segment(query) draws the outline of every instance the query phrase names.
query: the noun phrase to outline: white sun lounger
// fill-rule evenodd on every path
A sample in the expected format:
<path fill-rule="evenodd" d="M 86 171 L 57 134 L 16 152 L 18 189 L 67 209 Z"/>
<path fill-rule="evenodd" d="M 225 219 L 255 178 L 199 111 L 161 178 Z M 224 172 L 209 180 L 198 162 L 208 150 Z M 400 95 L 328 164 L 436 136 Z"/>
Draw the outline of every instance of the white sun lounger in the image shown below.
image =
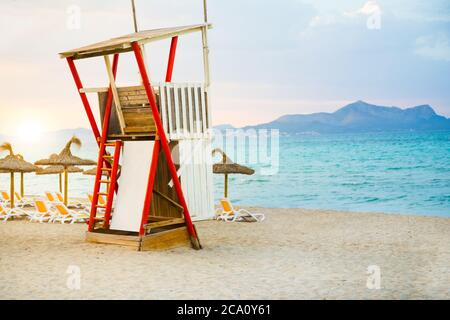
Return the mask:
<path fill-rule="evenodd" d="M 217 210 L 217 220 L 222 220 L 228 222 L 235 222 L 239 221 L 246 222 L 261 222 L 265 219 L 265 215 L 261 213 L 253 213 L 245 209 L 241 209 L 237 210 L 234 209 L 231 203 L 226 197 L 220 200 L 222 208 Z"/>

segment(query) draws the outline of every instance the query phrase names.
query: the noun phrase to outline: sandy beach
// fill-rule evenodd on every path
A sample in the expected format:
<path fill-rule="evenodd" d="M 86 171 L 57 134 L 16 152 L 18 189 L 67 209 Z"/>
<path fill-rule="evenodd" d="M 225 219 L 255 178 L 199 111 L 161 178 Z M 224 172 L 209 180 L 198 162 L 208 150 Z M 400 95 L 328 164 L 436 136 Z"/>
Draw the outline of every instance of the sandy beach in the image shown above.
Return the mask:
<path fill-rule="evenodd" d="M 249 208 L 254 211 L 265 213 L 267 218 L 263 223 L 231 223 L 208 221 L 196 223 L 204 249 L 200 251 L 181 248 L 158 252 L 137 252 L 125 247 L 84 243 L 85 225 L 42 224 L 16 220 L 0 224 L 0 299 L 414 299 L 450 299 L 450 218 L 340 212 L 319 210 Z M 367 289 L 367 268 L 371 265 L 379 266 L 381 273 L 381 289 Z M 79 267 L 81 277 L 80 290 L 67 287 L 69 265 Z"/>

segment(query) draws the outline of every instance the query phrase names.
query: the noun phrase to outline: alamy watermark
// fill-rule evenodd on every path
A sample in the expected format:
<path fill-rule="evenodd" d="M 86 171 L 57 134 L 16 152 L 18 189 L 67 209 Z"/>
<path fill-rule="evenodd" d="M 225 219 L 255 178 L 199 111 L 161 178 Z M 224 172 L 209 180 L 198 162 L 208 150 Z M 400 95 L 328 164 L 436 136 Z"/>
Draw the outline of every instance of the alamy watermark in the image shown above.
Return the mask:
<path fill-rule="evenodd" d="M 81 29 L 81 8 L 77 5 L 70 5 L 66 10 L 67 17 L 66 21 L 66 25 L 67 29 L 72 30 L 77 30 Z"/>
<path fill-rule="evenodd" d="M 377 290 L 381 289 L 381 270 L 379 266 L 375 265 L 371 265 L 367 267 L 367 273 L 368 275 L 366 283 L 367 289 L 372 290 Z"/>
<path fill-rule="evenodd" d="M 363 7 L 361 10 L 362 13 L 368 16 L 366 21 L 366 25 L 369 30 L 380 30 L 381 28 L 381 17 L 382 13 L 381 8 L 377 2 L 375 1 L 368 1 Z"/>
<path fill-rule="evenodd" d="M 69 265 L 65 273 L 69 275 L 67 278 L 66 283 L 67 288 L 71 290 L 80 290 L 81 288 L 81 269 L 79 266 L 75 265 Z"/>
<path fill-rule="evenodd" d="M 210 138 L 210 142 L 203 139 L 184 140 L 191 141 L 187 148 L 189 148 L 188 152 L 183 152 L 185 145 L 178 144 L 171 152 L 175 155 L 174 160 L 179 166 L 178 174 L 181 175 L 186 168 L 191 165 L 199 165 L 206 164 L 210 165 L 223 162 L 222 154 L 214 154 L 213 150 L 219 149 L 226 154 L 226 160 L 228 164 L 235 163 L 253 168 L 260 175 L 274 175 L 279 172 L 280 164 L 280 150 L 279 141 L 280 135 L 279 130 L 273 129 L 237 129 L 217 130 L 208 130 L 207 134 Z"/>

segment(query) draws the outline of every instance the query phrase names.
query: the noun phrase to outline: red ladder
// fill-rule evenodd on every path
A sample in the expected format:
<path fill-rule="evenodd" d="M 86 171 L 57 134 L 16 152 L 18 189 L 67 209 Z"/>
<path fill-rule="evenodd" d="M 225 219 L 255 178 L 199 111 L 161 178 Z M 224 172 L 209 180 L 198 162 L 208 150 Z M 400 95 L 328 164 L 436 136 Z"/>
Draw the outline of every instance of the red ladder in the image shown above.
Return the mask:
<path fill-rule="evenodd" d="M 94 231 L 95 223 L 103 221 L 103 228 L 108 229 L 110 220 L 115 191 L 117 186 L 117 176 L 119 165 L 119 161 L 122 145 L 122 141 L 118 140 L 114 142 L 105 142 L 106 138 L 102 137 L 100 147 L 96 174 L 89 223 L 89 231 Z M 106 205 L 101 205 L 98 200 L 100 196 L 106 196 Z M 97 217 L 98 209 L 105 209 L 104 217 Z M 107 147 L 114 148 L 113 156 L 107 152 Z M 101 192 L 101 187 L 104 183 L 106 187 L 106 191 Z"/>

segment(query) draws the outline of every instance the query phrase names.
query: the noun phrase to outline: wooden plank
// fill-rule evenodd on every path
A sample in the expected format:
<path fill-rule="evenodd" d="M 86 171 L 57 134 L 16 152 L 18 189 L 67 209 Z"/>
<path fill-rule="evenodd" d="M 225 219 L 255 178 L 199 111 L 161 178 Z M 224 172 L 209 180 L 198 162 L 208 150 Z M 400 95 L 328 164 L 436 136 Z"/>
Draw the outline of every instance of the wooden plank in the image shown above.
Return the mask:
<path fill-rule="evenodd" d="M 188 126 L 187 113 L 188 109 L 186 93 L 186 85 L 182 85 L 184 86 L 181 86 L 181 107 L 182 105 L 181 112 L 182 116 L 183 130 L 182 132 L 183 136 L 188 136 Z"/>
<path fill-rule="evenodd" d="M 194 86 L 194 106 L 195 114 L 194 118 L 196 131 L 195 132 L 195 136 L 198 137 L 200 136 L 201 132 L 201 120 L 199 104 L 199 100 L 197 86 Z"/>
<path fill-rule="evenodd" d="M 157 216 L 149 215 L 148 220 L 150 222 L 165 221 L 173 219 L 173 217 L 163 216 Z"/>
<path fill-rule="evenodd" d="M 154 126 L 137 126 L 133 127 L 126 127 L 124 130 L 126 134 L 139 133 L 156 133 L 156 127 Z"/>
<path fill-rule="evenodd" d="M 166 132 L 167 135 L 168 131 L 167 115 L 166 96 L 166 90 L 165 86 L 161 85 L 160 85 L 159 89 L 160 93 L 160 105 L 159 103 L 161 115 L 164 131 Z"/>
<path fill-rule="evenodd" d="M 213 176 L 212 153 L 212 146 L 210 138 L 207 138 L 207 140 L 205 140 L 206 147 L 205 148 L 205 160 L 207 183 L 206 190 L 208 202 L 207 203 L 208 217 L 213 217 L 214 215 L 214 185 Z"/>
<path fill-rule="evenodd" d="M 132 247 L 138 250 L 140 245 L 140 236 L 130 236 L 114 234 L 94 232 L 86 232 L 86 236 L 85 239 L 87 242 L 105 244 L 112 244 L 125 246 Z"/>
<path fill-rule="evenodd" d="M 205 89 L 205 97 L 206 109 L 207 125 L 208 129 L 211 129 L 212 127 L 212 119 L 210 105 L 210 100 L 209 91 L 207 87 Z M 211 136 L 211 133 L 209 132 L 208 136 Z"/>
<path fill-rule="evenodd" d="M 136 133 L 134 134 L 112 134 L 108 135 L 108 141 L 112 141 L 113 142 L 116 140 L 132 141 L 135 140 L 139 141 L 142 140 L 153 140 L 155 139 L 155 135 L 150 133 Z"/>
<path fill-rule="evenodd" d="M 182 211 L 185 209 L 178 203 L 161 192 L 155 189 L 153 189 L 153 192 L 167 201 Z"/>
<path fill-rule="evenodd" d="M 141 251 L 156 250 L 164 250 L 177 247 L 192 247 L 189 234 L 186 227 L 181 227 L 174 229 L 170 230 L 148 235 L 142 238 L 140 248 Z"/>
<path fill-rule="evenodd" d="M 196 202 L 196 213 L 201 214 L 201 210 L 203 202 L 204 202 L 202 188 L 202 182 L 201 177 L 202 179 L 201 164 L 200 166 L 201 160 L 201 155 L 200 155 L 198 150 L 195 150 L 195 152 L 193 152 L 193 167 L 195 186 L 195 190 L 194 188 L 196 195 L 195 194 Z M 200 140 L 196 139 L 192 141 L 193 145 L 193 148 L 195 148 L 195 144 Z"/>
<path fill-rule="evenodd" d="M 173 218 L 175 219 L 170 219 L 162 221 L 148 223 L 144 226 L 146 230 L 154 229 L 167 226 L 178 224 L 184 224 L 185 222 L 184 218 Z"/>
<path fill-rule="evenodd" d="M 207 31 L 208 27 L 204 27 L 201 31 L 202 31 L 202 35 L 203 53 L 204 76 L 204 80 L 205 82 L 206 88 L 209 88 L 210 84 L 210 73 L 209 52 L 208 42 Z"/>
<path fill-rule="evenodd" d="M 196 190 L 195 192 L 196 187 L 194 171 L 193 146 L 194 140 L 186 140 L 180 141 L 180 155 L 182 154 L 185 159 L 184 169 L 181 175 L 181 182 L 183 186 L 183 189 L 185 192 L 186 199 L 190 213 L 194 216 L 197 211 L 196 207 L 197 209 Z M 201 199 L 198 200 L 201 201 Z"/>
<path fill-rule="evenodd" d="M 173 136 L 173 125 L 172 112 L 173 108 L 172 103 L 172 86 L 168 85 L 166 85 L 167 91 L 167 102 L 168 120 L 168 132 L 167 132 L 171 140 L 172 134 Z"/>
<path fill-rule="evenodd" d="M 125 122 L 121 109 L 119 96 L 115 82 L 115 79 L 112 70 L 110 60 L 108 55 L 107 54 L 104 58 L 107 71 L 113 95 L 115 105 L 120 127 L 122 134 L 124 133 Z"/>
<path fill-rule="evenodd" d="M 154 189 L 162 193 L 174 201 L 178 203 L 178 198 L 174 189 L 168 185 L 171 179 L 164 153 L 160 153 L 156 175 Z M 161 197 L 155 195 L 152 199 L 151 205 L 150 216 L 156 216 L 176 218 L 182 217 L 181 210 L 170 203 Z M 170 147 L 173 149 L 179 142 L 171 142 Z M 175 163 L 178 162 L 174 159 Z"/>
<path fill-rule="evenodd" d="M 176 84 L 174 84 L 174 101 L 175 121 L 175 127 L 176 125 L 175 132 L 178 139 L 181 133 L 180 128 L 181 130 L 180 112 L 182 107 L 179 100 L 179 86 Z"/>
<path fill-rule="evenodd" d="M 198 142 L 199 145 L 196 151 L 199 155 L 199 160 L 198 165 L 201 173 L 199 191 L 205 196 L 202 198 L 201 205 L 201 210 L 200 215 L 204 216 L 207 212 L 207 206 L 208 200 L 207 195 L 208 191 L 208 187 L 206 171 L 207 169 L 206 165 L 205 150 L 205 143 L 204 139 L 200 139 Z"/>
<path fill-rule="evenodd" d="M 132 51 L 131 43 L 136 41 L 141 45 L 154 41 L 157 41 L 194 32 L 200 31 L 205 27 L 212 28 L 212 25 L 199 24 L 197 25 L 149 30 L 142 31 L 96 43 L 83 47 L 70 50 L 59 54 L 61 58 L 73 57 L 75 59 L 81 59 L 89 57 L 100 56 L 117 52 L 123 52 Z"/>
<path fill-rule="evenodd" d="M 189 112 L 190 131 L 190 136 L 192 137 L 194 133 L 194 115 L 193 106 L 194 100 L 192 96 L 192 89 L 190 85 L 188 85 L 188 94 Z"/>
<path fill-rule="evenodd" d="M 109 88 L 105 87 L 98 87 L 96 88 L 82 88 L 78 91 L 81 93 L 95 93 L 104 92 L 108 92 Z"/>
<path fill-rule="evenodd" d="M 206 105 L 206 99 L 205 95 L 204 86 L 202 85 L 200 86 L 201 96 L 201 102 L 202 114 L 202 118 L 203 134 L 206 134 L 207 130 L 207 124 Z"/>

